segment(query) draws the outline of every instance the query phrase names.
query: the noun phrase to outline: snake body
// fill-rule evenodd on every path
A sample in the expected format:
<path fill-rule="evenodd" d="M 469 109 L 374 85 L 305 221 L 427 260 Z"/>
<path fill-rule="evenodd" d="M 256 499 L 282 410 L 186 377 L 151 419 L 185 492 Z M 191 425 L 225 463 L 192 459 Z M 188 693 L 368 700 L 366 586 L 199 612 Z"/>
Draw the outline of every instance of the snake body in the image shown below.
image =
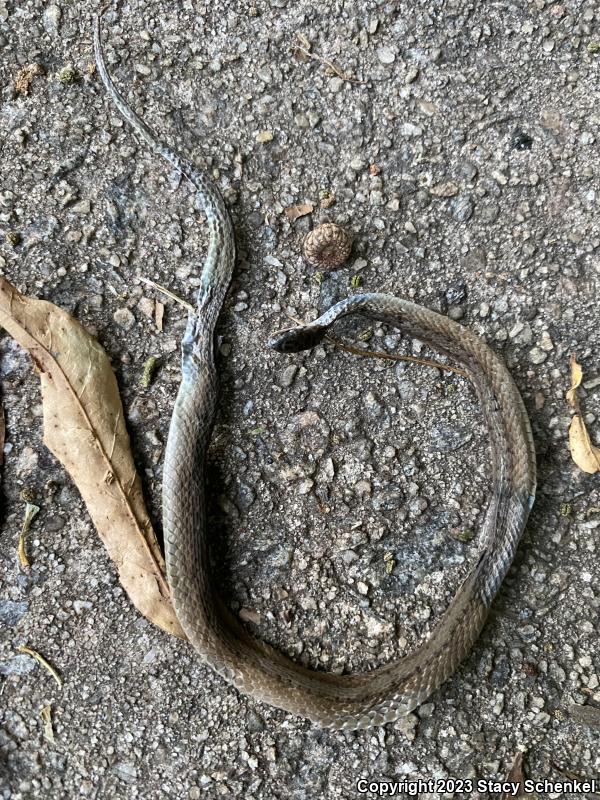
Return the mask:
<path fill-rule="evenodd" d="M 250 635 L 220 599 L 214 587 L 209 563 L 205 493 L 205 465 L 218 395 L 213 343 L 215 326 L 231 278 L 235 257 L 234 229 L 222 197 L 210 178 L 163 144 L 150 127 L 131 108 L 115 87 L 104 64 L 97 16 L 94 34 L 97 67 L 109 96 L 133 129 L 163 158 L 191 182 L 208 221 L 209 241 L 195 311 L 190 313 L 182 344 L 182 377 L 171 420 L 163 473 L 163 516 L 167 572 L 174 608 L 187 637 L 204 662 L 245 694 L 331 729 L 356 729 L 385 724 L 411 712 L 455 671 L 481 632 L 492 601 L 512 561 L 535 495 L 535 454 L 529 421 L 516 385 L 500 358 L 477 336 L 459 324 L 424 307 L 387 294 L 361 294 L 341 301 L 312 323 L 284 331 L 268 344 L 280 352 L 296 352 L 314 347 L 339 318 L 357 313 L 387 323 L 431 346 L 460 364 L 475 386 L 489 433 L 493 489 L 482 527 L 480 555 L 428 638 L 407 656 L 375 670 L 359 674 L 335 675 L 305 668 Z"/>

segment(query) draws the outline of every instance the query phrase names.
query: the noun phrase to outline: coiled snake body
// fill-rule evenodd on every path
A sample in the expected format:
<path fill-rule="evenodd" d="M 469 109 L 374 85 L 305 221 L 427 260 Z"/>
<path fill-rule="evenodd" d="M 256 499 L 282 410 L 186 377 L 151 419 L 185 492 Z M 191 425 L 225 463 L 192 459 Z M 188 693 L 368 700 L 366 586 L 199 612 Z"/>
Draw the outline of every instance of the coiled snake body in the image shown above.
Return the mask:
<path fill-rule="evenodd" d="M 363 674 L 333 675 L 304 668 L 250 635 L 213 590 L 207 547 L 204 469 L 217 398 L 217 376 L 213 352 L 214 328 L 231 278 L 235 257 L 233 226 L 219 191 L 205 175 L 161 143 L 157 135 L 133 111 L 115 87 L 105 67 L 100 40 L 99 20 L 96 16 L 94 35 L 97 68 L 110 97 L 130 125 L 153 149 L 192 183 L 209 228 L 209 244 L 194 313 L 190 313 L 182 345 L 182 378 L 172 416 L 165 457 L 163 483 L 163 515 L 167 571 L 174 607 L 183 629 L 204 662 L 247 695 L 309 719 L 320 726 L 337 729 L 355 729 L 385 724 L 411 712 L 451 675 L 478 637 L 493 599 L 511 563 L 534 498 L 535 488 L 535 455 L 529 421 L 521 398 L 508 370 L 494 352 L 473 333 L 449 319 L 411 302 L 385 294 L 363 294 L 341 301 L 311 324 L 287 330 L 269 343 L 276 351 L 294 352 L 314 347 L 338 318 L 358 313 L 392 325 L 447 355 L 463 367 L 476 388 L 490 436 L 493 491 L 482 526 L 482 552 L 428 639 L 400 660 Z"/>

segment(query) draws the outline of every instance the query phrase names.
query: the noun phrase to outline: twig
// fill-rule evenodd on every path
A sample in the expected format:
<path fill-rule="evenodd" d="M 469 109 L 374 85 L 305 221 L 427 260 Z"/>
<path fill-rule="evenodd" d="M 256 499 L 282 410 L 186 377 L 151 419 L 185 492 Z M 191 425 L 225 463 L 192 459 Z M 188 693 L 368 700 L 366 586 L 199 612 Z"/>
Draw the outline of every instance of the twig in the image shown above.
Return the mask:
<path fill-rule="evenodd" d="M 303 55 L 326 66 L 331 70 L 341 79 L 352 83 L 365 85 L 365 81 L 360 80 L 346 73 L 333 62 L 317 54 L 311 52 L 305 47 L 296 43 L 293 47 L 295 51 L 299 52 Z"/>
<path fill-rule="evenodd" d="M 404 355 L 392 354 L 380 351 L 370 351 L 355 347 L 347 344 L 327 334 L 324 338 L 332 344 L 339 348 L 355 355 L 378 358 L 393 361 L 402 361 L 419 364 L 453 372 L 469 380 L 468 374 L 459 368 L 454 366 L 412 356 Z"/>
<path fill-rule="evenodd" d="M 36 660 L 41 666 L 45 668 L 54 679 L 60 688 L 62 685 L 62 679 L 57 671 L 43 656 L 33 649 L 23 645 L 17 648 L 18 652 L 28 655 Z"/>
<path fill-rule="evenodd" d="M 151 280 L 140 276 L 141 281 L 151 286 L 158 291 L 184 307 L 193 313 L 195 311 L 194 306 L 181 298 L 172 292 L 170 290 Z"/>
<path fill-rule="evenodd" d="M 324 339 L 340 349 L 344 350 L 355 355 L 369 357 L 378 358 L 391 361 L 401 361 L 419 364 L 453 372 L 469 380 L 468 374 L 459 368 L 451 365 L 443 364 L 431 360 L 410 356 L 386 353 L 381 351 L 370 351 L 347 344 L 327 333 L 324 337 Z M 306 323 L 287 313 L 288 317 L 299 326 L 303 326 L 311 323 Z M 274 333 L 281 333 L 289 329 L 282 329 Z"/>

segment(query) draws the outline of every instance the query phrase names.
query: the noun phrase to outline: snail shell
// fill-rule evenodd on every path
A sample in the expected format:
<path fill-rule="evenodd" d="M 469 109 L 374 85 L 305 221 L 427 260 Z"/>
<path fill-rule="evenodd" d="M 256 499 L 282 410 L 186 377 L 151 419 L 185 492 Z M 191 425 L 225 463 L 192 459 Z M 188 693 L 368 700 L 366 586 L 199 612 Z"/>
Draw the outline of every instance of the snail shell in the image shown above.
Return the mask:
<path fill-rule="evenodd" d="M 324 223 L 313 229 L 306 237 L 303 244 L 303 251 L 305 259 L 313 266 L 321 270 L 327 271 L 336 269 L 346 262 L 351 252 L 352 240 L 348 233 L 336 223 Z"/>

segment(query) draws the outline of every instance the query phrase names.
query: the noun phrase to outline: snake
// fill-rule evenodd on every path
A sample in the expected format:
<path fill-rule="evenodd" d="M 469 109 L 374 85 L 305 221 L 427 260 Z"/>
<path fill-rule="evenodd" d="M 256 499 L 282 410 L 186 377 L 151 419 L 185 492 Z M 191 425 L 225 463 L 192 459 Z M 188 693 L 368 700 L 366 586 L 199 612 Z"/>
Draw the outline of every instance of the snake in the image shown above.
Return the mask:
<path fill-rule="evenodd" d="M 215 359 L 215 329 L 231 280 L 236 256 L 234 226 L 222 195 L 210 176 L 165 145 L 155 131 L 135 112 L 115 86 L 106 68 L 99 26 L 104 9 L 94 17 L 94 46 L 97 69 L 111 102 L 138 135 L 161 157 L 194 187 L 197 207 L 206 217 L 208 243 L 196 299 L 190 311 L 181 344 L 181 379 L 171 417 L 163 467 L 162 506 L 166 570 L 173 606 L 187 638 L 203 662 L 243 694 L 331 730 L 356 730 L 391 723 L 418 707 L 450 677 L 471 650 L 486 621 L 492 603 L 513 559 L 535 497 L 536 461 L 531 426 L 519 390 L 501 358 L 471 330 L 439 313 L 388 293 L 366 293 L 349 296 L 309 323 L 286 328 L 268 341 L 269 347 L 281 353 L 296 353 L 316 347 L 340 318 L 359 315 L 387 324 L 416 339 L 460 365 L 475 388 L 489 437 L 491 492 L 481 524 L 478 553 L 445 611 L 422 642 L 406 655 L 370 671 L 337 675 L 303 666 L 251 634 L 219 594 L 211 567 L 206 499 L 206 461 L 218 400 L 218 372 Z"/>

